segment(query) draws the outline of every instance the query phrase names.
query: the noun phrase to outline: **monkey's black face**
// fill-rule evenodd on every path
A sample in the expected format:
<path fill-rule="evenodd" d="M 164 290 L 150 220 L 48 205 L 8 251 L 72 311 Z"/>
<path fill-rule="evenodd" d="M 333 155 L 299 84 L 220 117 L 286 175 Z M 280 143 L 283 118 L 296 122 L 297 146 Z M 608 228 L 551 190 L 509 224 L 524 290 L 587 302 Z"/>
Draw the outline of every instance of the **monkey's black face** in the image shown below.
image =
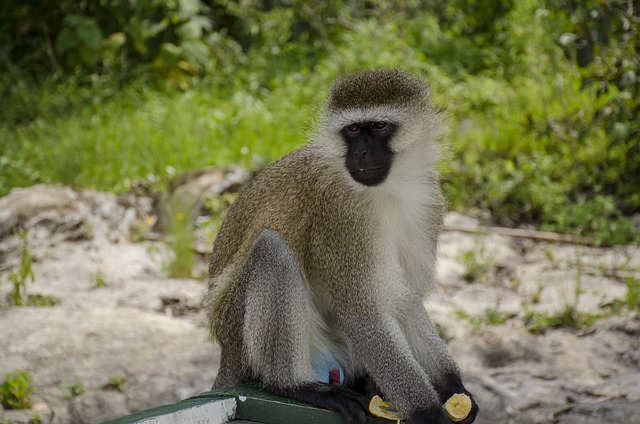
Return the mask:
<path fill-rule="evenodd" d="M 389 173 L 393 158 L 393 153 L 389 147 L 389 143 L 396 130 L 396 125 L 388 122 L 358 122 L 344 127 L 341 132 L 348 146 L 345 166 L 354 180 L 366 186 L 375 186 L 383 183 Z"/>

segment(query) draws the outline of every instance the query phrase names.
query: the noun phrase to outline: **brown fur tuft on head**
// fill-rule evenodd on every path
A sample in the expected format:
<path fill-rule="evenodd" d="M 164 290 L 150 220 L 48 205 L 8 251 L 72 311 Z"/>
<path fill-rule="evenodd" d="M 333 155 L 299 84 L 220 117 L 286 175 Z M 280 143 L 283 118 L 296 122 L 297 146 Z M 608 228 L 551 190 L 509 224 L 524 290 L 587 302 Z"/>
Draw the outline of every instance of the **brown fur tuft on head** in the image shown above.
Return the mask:
<path fill-rule="evenodd" d="M 429 91 L 425 83 L 407 72 L 397 69 L 381 69 L 364 71 L 343 77 L 334 84 L 325 110 L 329 114 L 339 111 L 367 107 L 410 105 L 423 102 L 428 98 Z"/>

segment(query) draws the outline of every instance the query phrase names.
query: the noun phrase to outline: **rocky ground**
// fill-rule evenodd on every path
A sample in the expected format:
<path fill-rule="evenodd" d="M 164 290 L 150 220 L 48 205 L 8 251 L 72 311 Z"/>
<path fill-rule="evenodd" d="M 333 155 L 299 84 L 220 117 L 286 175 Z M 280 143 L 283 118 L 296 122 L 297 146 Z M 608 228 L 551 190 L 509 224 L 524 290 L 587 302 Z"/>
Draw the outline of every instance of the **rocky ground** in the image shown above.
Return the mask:
<path fill-rule="evenodd" d="M 26 370 L 36 390 L 29 410 L 0 410 L 0 422 L 25 423 L 37 414 L 44 423 L 95 423 L 161 404 L 171 403 L 209 389 L 216 372 L 218 353 L 207 337 L 198 307 L 205 289 L 203 278 L 187 279 L 168 278 L 165 267 L 169 253 L 165 242 L 156 238 L 150 228 L 159 212 L 149 198 L 76 191 L 62 187 L 34 187 L 14 192 L 0 200 L 0 378 L 11 372 Z M 640 316 L 625 306 L 632 298 L 628 290 L 640 277 L 640 247 L 602 249 L 575 245 L 546 243 L 502 236 L 446 231 L 440 240 L 440 292 L 426 304 L 464 373 L 468 388 L 475 394 L 482 409 L 476 423 L 626 423 L 640 423 Z M 21 242 L 13 229 L 26 227 L 35 280 L 27 285 L 28 294 L 53 297 L 60 302 L 52 307 L 10 306 L 7 299 L 12 287 L 8 276 L 19 267 Z M 553 327 L 562 311 L 569 320 L 594 323 L 577 328 Z M 451 212 L 447 217 L 447 224 L 478 225 L 477 220 Z M 195 273 L 204 273 L 206 255 L 201 255 Z M 213 178 L 219 192 L 230 186 Z M 70 387 L 80 394 L 70 395 Z"/>

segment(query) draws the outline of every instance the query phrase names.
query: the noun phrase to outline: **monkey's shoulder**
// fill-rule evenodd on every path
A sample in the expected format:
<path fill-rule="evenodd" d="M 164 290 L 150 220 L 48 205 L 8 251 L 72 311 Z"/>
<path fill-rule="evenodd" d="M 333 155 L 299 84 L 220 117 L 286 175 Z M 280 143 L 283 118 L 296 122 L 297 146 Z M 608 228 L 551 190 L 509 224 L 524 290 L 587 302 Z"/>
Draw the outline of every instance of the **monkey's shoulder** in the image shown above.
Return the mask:
<path fill-rule="evenodd" d="M 316 209 L 326 206 L 333 207 L 348 201 L 348 188 L 336 167 L 329 164 L 317 152 L 312 149 L 305 147 L 287 155 L 266 167 L 242 193 L 241 198 L 262 207 L 270 206 L 289 213 L 299 213 L 296 208 L 305 210 Z"/>
<path fill-rule="evenodd" d="M 346 186 L 335 173 L 331 166 L 327 166 L 315 152 L 309 149 L 304 148 L 293 152 L 268 166 L 257 175 L 241 193 L 228 212 L 214 244 L 212 260 L 216 268 L 222 268 L 234 257 L 242 258 L 247 254 L 254 240 L 266 229 L 276 230 L 295 252 L 304 250 L 310 238 L 335 240 L 336 236 L 346 236 L 347 231 L 356 231 L 353 222 L 358 222 L 356 207 L 348 195 Z M 327 222 L 333 223 L 322 230 L 327 234 L 317 235 L 319 222 L 324 228 Z"/>

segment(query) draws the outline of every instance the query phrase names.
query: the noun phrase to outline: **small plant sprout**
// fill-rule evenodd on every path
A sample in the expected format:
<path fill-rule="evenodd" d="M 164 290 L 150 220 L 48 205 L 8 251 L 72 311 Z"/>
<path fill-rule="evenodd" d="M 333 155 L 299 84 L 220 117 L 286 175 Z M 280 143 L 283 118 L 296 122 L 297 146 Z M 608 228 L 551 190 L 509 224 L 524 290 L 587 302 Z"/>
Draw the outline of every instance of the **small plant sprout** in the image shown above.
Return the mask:
<path fill-rule="evenodd" d="M 172 238 L 169 244 L 172 256 L 168 263 L 167 268 L 170 277 L 191 277 L 195 263 L 195 258 L 192 249 L 192 245 L 194 238 L 191 215 L 190 211 L 179 211 L 172 213 L 171 218 Z"/>
<path fill-rule="evenodd" d="M 44 421 L 42 417 L 39 413 L 35 412 L 34 412 L 29 419 L 28 424 L 40 424 L 44 423 Z"/>
<path fill-rule="evenodd" d="M 464 266 L 464 270 L 461 276 L 463 280 L 470 283 L 476 281 L 483 282 L 487 282 L 489 278 L 489 273 L 491 269 L 491 264 L 483 258 L 483 249 L 481 248 L 476 250 L 469 250 L 464 252 L 458 257 L 458 261 Z"/>
<path fill-rule="evenodd" d="M 104 272 L 100 271 L 98 271 L 94 274 L 93 283 L 93 287 L 98 288 L 102 288 L 106 286 L 107 285 Z"/>
<path fill-rule="evenodd" d="M 640 313 L 640 278 L 632 277 L 625 277 L 625 282 L 627 286 L 627 292 L 625 297 L 625 301 L 626 305 L 629 310 L 634 310 Z"/>
<path fill-rule="evenodd" d="M 113 390 L 121 392 L 123 391 L 123 386 L 127 379 L 126 377 L 122 376 L 114 376 L 109 379 L 108 383 L 102 388 L 106 389 Z"/>
<path fill-rule="evenodd" d="M 84 383 L 81 379 L 77 378 L 73 383 L 69 384 L 62 384 L 61 387 L 63 391 L 63 399 L 70 400 L 84 393 L 85 391 Z"/>
<path fill-rule="evenodd" d="M 31 400 L 30 395 L 36 391 L 27 372 L 23 371 L 17 371 L 12 373 L 6 373 L 5 380 L 0 386 L 0 403 L 7 409 L 27 409 L 31 407 Z"/>
<path fill-rule="evenodd" d="M 25 230 L 21 230 L 16 233 L 22 239 L 21 259 L 17 270 L 10 273 L 8 277 L 10 282 L 14 285 L 10 293 L 11 303 L 16 306 L 23 306 L 27 305 L 28 297 L 26 291 L 27 283 L 30 279 L 32 283 L 35 282 L 35 277 L 32 268 L 33 261 L 29 250 L 27 237 L 29 233 Z"/>
<path fill-rule="evenodd" d="M 495 307 L 485 309 L 483 316 L 473 316 L 463 311 L 458 311 L 457 314 L 460 318 L 464 319 L 471 323 L 473 328 L 473 332 L 477 331 L 481 327 L 504 324 L 512 315 L 500 310 L 500 300 L 499 297 L 496 301 Z"/>
<path fill-rule="evenodd" d="M 622 278 L 627 287 L 627 291 L 623 299 L 614 299 L 610 302 L 604 305 L 602 305 L 610 309 L 611 313 L 618 314 L 624 310 L 640 312 L 640 278 L 632 276 Z"/>
<path fill-rule="evenodd" d="M 530 295 L 530 299 L 531 303 L 536 304 L 540 302 L 542 296 L 542 292 L 543 292 L 545 287 L 541 282 L 537 287 L 535 291 Z"/>

